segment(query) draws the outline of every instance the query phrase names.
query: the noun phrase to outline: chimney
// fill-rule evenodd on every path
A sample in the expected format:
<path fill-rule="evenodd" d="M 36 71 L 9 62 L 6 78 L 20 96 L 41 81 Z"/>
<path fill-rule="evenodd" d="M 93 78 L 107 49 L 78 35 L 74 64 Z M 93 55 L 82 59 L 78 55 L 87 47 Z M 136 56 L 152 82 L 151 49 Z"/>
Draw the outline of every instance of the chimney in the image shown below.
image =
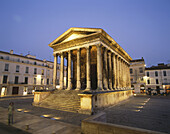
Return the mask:
<path fill-rule="evenodd" d="M 10 54 L 13 54 L 13 50 L 10 50 Z"/>

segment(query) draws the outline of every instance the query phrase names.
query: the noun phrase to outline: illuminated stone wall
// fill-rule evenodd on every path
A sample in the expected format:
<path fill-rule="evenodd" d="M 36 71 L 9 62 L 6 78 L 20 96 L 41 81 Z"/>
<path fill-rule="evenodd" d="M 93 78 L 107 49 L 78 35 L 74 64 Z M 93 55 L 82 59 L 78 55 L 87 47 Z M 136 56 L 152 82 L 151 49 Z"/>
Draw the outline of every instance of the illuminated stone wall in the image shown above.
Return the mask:
<path fill-rule="evenodd" d="M 132 90 L 126 90 L 124 91 L 120 91 L 104 92 L 98 92 L 83 94 L 83 93 L 78 95 L 81 97 L 81 103 L 80 101 L 81 109 L 78 111 L 81 113 L 88 114 L 92 114 L 98 110 L 102 109 L 100 108 L 104 108 L 110 106 L 111 106 L 120 102 L 127 99 L 133 95 Z"/>

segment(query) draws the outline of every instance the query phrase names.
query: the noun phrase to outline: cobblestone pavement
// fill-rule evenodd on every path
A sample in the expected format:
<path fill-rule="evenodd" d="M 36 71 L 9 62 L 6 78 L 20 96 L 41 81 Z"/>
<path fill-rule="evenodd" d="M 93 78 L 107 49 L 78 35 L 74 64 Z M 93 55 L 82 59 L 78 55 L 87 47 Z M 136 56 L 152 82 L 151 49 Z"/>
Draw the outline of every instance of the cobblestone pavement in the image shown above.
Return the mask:
<path fill-rule="evenodd" d="M 76 113 L 69 112 L 57 110 L 45 108 L 33 106 L 32 104 L 33 100 L 33 95 L 32 97 L 28 96 L 30 97 L 21 97 L 5 98 L 1 98 L 0 101 L 0 107 L 7 108 L 9 104 L 10 101 L 14 102 L 15 107 L 16 111 L 18 109 L 22 111 L 20 112 L 23 112 L 34 115 L 41 117 L 39 116 L 45 115 L 49 116 L 48 118 L 58 117 L 57 118 L 57 120 L 60 121 L 72 124 L 79 126 L 81 125 L 81 121 L 84 119 L 89 117 L 89 115 L 87 115 Z"/>
<path fill-rule="evenodd" d="M 133 97 L 117 105 L 104 110 L 105 113 L 106 111 L 107 121 L 107 122 L 115 124 L 117 124 L 134 127 L 140 128 L 157 131 L 168 133 L 170 133 L 170 95 L 168 96 L 154 96 L 148 97 L 150 96 L 140 97 Z"/>

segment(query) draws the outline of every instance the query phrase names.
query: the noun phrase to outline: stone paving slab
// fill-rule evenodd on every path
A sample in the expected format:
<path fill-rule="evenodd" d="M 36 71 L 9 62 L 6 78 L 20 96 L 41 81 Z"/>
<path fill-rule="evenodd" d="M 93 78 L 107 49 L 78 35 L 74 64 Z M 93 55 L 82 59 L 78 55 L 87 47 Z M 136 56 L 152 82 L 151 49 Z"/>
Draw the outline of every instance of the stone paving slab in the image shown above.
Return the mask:
<path fill-rule="evenodd" d="M 23 130 L 27 132 L 38 134 L 48 134 L 53 133 L 60 134 L 80 134 L 81 132 L 80 126 L 76 126 L 74 125 L 61 122 L 54 120 L 53 120 L 46 118 L 40 117 L 33 115 L 31 115 L 27 113 L 15 112 L 14 120 L 14 124 L 12 126 Z M 4 108 L 0 107 L 0 122 L 7 124 L 7 108 Z M 29 129 L 27 131 L 26 129 L 26 125 L 29 125 Z"/>
<path fill-rule="evenodd" d="M 104 110 L 105 113 L 106 111 L 107 122 L 110 123 L 128 126 L 146 129 L 160 132 L 169 133 L 170 133 L 170 97 L 166 96 L 156 96 L 152 97 L 146 96 L 144 97 L 133 97 L 117 105 Z"/>

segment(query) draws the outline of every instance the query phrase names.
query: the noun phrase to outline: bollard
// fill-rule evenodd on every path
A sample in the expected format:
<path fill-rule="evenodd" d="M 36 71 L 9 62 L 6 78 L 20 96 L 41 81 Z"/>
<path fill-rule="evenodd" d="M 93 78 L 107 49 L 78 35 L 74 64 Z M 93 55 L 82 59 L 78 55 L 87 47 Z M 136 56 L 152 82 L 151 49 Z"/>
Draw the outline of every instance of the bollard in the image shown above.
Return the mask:
<path fill-rule="evenodd" d="M 26 128 L 26 130 L 29 130 L 29 125 L 27 123 Z"/>

